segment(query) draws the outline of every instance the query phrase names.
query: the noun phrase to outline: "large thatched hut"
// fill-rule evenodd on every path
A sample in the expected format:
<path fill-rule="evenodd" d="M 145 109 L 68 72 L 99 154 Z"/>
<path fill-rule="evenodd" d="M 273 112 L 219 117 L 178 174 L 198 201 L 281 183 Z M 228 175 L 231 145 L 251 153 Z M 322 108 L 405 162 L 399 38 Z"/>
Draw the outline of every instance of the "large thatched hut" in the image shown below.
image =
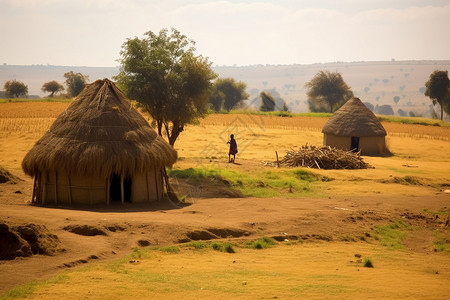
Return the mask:
<path fill-rule="evenodd" d="M 353 98 L 345 103 L 340 109 L 335 112 L 322 129 L 324 135 L 323 140 L 324 145 L 331 146 L 344 150 L 361 150 L 361 154 L 378 154 L 384 152 L 386 148 L 385 139 L 386 131 L 373 112 L 364 105 L 359 98 Z"/>
<path fill-rule="evenodd" d="M 165 171 L 165 166 L 171 166 L 177 159 L 177 152 L 150 127 L 148 123 L 135 109 L 113 82 L 105 78 L 88 85 L 64 112 L 60 114 L 51 127 L 37 142 L 24 158 L 22 168 L 29 175 L 34 177 L 33 203 L 70 205 L 75 204 L 109 204 L 114 201 L 120 203 L 128 202 L 139 203 L 155 201 L 161 199 L 165 194 L 167 177 Z"/>

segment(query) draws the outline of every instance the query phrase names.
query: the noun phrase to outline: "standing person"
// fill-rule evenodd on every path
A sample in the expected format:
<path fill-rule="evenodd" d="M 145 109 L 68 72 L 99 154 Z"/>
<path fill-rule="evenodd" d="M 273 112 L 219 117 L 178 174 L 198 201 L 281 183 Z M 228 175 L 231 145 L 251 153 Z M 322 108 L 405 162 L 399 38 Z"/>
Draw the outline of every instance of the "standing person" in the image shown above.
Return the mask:
<path fill-rule="evenodd" d="M 230 137 L 230 141 L 227 142 L 227 144 L 230 144 L 229 153 L 229 162 L 235 162 L 235 156 L 237 152 L 238 154 L 237 144 L 233 134 L 231 134 Z M 231 155 L 233 155 L 233 160 L 231 160 Z"/>

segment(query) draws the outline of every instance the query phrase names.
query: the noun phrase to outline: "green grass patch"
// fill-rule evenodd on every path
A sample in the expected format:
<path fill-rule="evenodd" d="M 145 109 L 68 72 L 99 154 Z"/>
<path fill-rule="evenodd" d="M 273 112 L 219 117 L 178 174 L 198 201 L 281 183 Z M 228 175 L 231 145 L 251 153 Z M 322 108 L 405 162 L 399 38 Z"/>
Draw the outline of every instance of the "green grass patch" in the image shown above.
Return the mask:
<path fill-rule="evenodd" d="M 147 257 L 146 252 L 146 251 L 136 247 L 132 249 L 134 250 L 133 251 L 131 255 L 130 254 L 131 258 L 136 259 L 140 259 L 145 258 Z"/>
<path fill-rule="evenodd" d="M 211 244 L 211 248 L 214 250 L 222 252 L 231 253 L 235 253 L 235 251 L 232 244 L 227 242 L 214 242 Z"/>
<path fill-rule="evenodd" d="M 211 249 L 222 252 L 231 253 L 235 253 L 234 247 L 232 243 L 226 242 L 217 241 L 213 242 L 193 241 L 181 245 L 181 247 L 193 248 L 195 250 Z"/>
<path fill-rule="evenodd" d="M 277 244 L 275 240 L 272 238 L 268 237 L 264 237 L 256 240 L 246 242 L 246 247 L 256 249 L 263 249 L 272 247 Z"/>
<path fill-rule="evenodd" d="M 450 249 L 448 244 L 446 240 L 445 239 L 441 239 L 439 240 L 434 242 L 435 251 L 437 252 L 441 252 L 450 253 Z"/>
<path fill-rule="evenodd" d="M 424 184 L 420 178 L 413 176 L 409 176 L 399 177 L 395 176 L 389 179 L 385 179 L 379 180 L 379 182 L 384 183 L 392 183 L 406 185 L 412 185 L 419 186 L 424 185 Z"/>
<path fill-rule="evenodd" d="M 423 211 L 426 213 L 430 214 L 434 216 L 438 215 L 439 216 L 448 216 L 449 212 L 448 211 L 443 209 L 439 209 L 438 211 L 434 211 L 429 209 L 424 209 Z"/>
<path fill-rule="evenodd" d="M 181 246 L 186 247 L 190 247 L 198 250 L 201 249 L 205 249 L 210 247 L 209 243 L 208 243 L 201 241 L 192 241 L 187 243 Z"/>
<path fill-rule="evenodd" d="M 405 185 L 423 185 L 419 178 L 412 176 L 406 176 L 404 177 L 393 177 L 393 182 Z"/>
<path fill-rule="evenodd" d="M 180 248 L 177 246 L 163 246 L 165 247 L 161 247 L 157 248 L 157 250 L 168 253 L 171 253 L 176 254 L 180 252 Z"/>
<path fill-rule="evenodd" d="M 28 283 L 14 288 L 2 295 L 0 295 L 0 300 L 12 299 L 19 298 L 25 298 L 29 295 L 33 293 L 36 289 L 42 285 L 43 284 L 36 281 L 33 281 Z"/>
<path fill-rule="evenodd" d="M 443 234 L 439 232 L 435 232 L 434 237 L 434 251 L 437 252 L 450 253 L 450 247 L 449 242 Z"/>
<path fill-rule="evenodd" d="M 374 229 L 375 232 L 374 237 L 376 240 L 380 241 L 382 245 L 394 249 L 404 249 L 403 241 L 406 237 L 408 233 L 407 232 L 412 230 L 411 226 L 403 221 L 399 220 L 385 225 L 379 226 L 375 226 Z"/>
<path fill-rule="evenodd" d="M 387 168 L 390 170 L 398 173 L 407 174 L 422 174 L 425 172 L 422 170 L 420 170 L 416 168 L 408 168 L 406 167 L 402 169 L 390 167 Z"/>
<path fill-rule="evenodd" d="M 183 179 L 189 184 L 199 187 L 216 187 L 225 188 L 240 192 L 243 196 L 264 197 L 273 197 L 280 196 L 295 197 L 306 194 L 311 195 L 319 192 L 315 183 L 319 181 L 331 181 L 332 179 L 327 177 L 318 175 L 302 168 L 286 169 L 279 169 L 271 168 L 247 172 L 224 168 L 190 168 L 186 169 L 173 169 L 168 171 L 171 178 Z"/>
<path fill-rule="evenodd" d="M 450 127 L 450 123 L 448 122 L 443 121 L 435 119 L 431 119 L 418 117 L 406 117 L 382 116 L 378 116 L 378 119 L 381 121 L 397 123 L 408 124 L 421 125 L 428 126 L 449 127 Z"/>
<path fill-rule="evenodd" d="M 304 113 L 294 113 L 282 111 L 278 111 L 264 112 L 257 110 L 250 109 L 246 110 L 238 110 L 224 111 L 216 112 L 212 111 L 209 113 L 226 114 L 240 114 L 261 115 L 277 116 L 286 117 L 309 117 L 328 118 L 332 116 L 334 114 L 330 113 L 314 113 L 310 112 Z"/>
<path fill-rule="evenodd" d="M 16 287 L 11 289 L 5 293 L 0 296 L 0 300 L 12 299 L 21 298 L 26 298 L 30 295 L 35 291 L 39 289 L 42 289 L 51 284 L 56 284 L 66 282 L 70 280 L 70 276 L 66 273 L 61 273 L 63 274 L 59 274 L 52 278 L 44 281 L 32 281 L 22 285 Z"/>

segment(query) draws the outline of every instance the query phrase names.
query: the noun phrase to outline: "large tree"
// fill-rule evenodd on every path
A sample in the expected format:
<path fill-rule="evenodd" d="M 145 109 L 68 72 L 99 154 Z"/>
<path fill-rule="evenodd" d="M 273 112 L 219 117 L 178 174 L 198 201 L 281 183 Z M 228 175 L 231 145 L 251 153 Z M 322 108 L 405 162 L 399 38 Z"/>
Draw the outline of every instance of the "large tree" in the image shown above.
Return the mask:
<path fill-rule="evenodd" d="M 443 120 L 443 116 L 444 108 L 450 105 L 450 98 L 448 95 L 449 91 L 450 81 L 448 75 L 448 71 L 435 70 L 430 76 L 429 80 L 425 83 L 426 89 L 424 94 L 429 97 L 432 101 L 433 105 L 439 104 L 441 108 L 441 120 Z"/>
<path fill-rule="evenodd" d="M 249 96 L 246 92 L 246 84 L 242 82 L 237 82 L 232 78 L 218 78 L 214 83 L 212 92 L 209 100 L 212 105 L 214 110 L 218 111 L 224 108 L 228 111 L 232 109 L 237 107 L 243 100 L 248 99 Z"/>
<path fill-rule="evenodd" d="M 53 97 L 55 93 L 57 93 L 64 90 L 64 88 L 61 84 L 54 80 L 52 81 L 51 81 L 44 83 L 41 89 L 44 92 L 48 92 L 50 93 L 49 97 Z"/>
<path fill-rule="evenodd" d="M 23 96 L 21 97 L 26 97 L 28 94 L 28 86 L 26 85 L 22 82 L 15 80 L 9 80 L 5 82 L 4 86 L 5 96 L 14 98 L 15 97 L 17 98 Z"/>
<path fill-rule="evenodd" d="M 274 98 L 270 92 L 262 92 L 260 93 L 261 101 L 260 111 L 266 112 L 275 110 L 276 103 Z"/>
<path fill-rule="evenodd" d="M 65 83 L 66 83 L 68 92 L 71 97 L 76 97 L 84 88 L 89 79 L 89 77 L 80 73 L 75 73 L 72 71 L 65 73 L 64 76 L 66 79 Z"/>
<path fill-rule="evenodd" d="M 304 85 L 307 89 L 307 95 L 311 104 L 312 104 L 316 107 L 320 107 L 324 104 L 329 107 L 329 112 L 332 113 L 338 109 L 353 96 L 353 94 L 349 86 L 344 81 L 341 74 L 337 72 L 323 71 L 319 71 L 312 79 Z"/>
<path fill-rule="evenodd" d="M 212 82 L 217 76 L 211 69 L 211 64 L 208 59 L 200 55 L 196 57 L 194 47 L 195 43 L 173 27 L 170 32 L 166 29 L 162 29 L 157 35 L 151 31 L 144 33 L 144 38 L 140 39 L 136 37 L 128 39 L 122 46 L 120 62 L 120 72 L 115 78 L 128 97 L 137 101 L 140 108 L 147 111 L 156 122 L 159 136 L 164 128 L 168 137 L 169 143 L 173 146 L 180 133 L 184 130 L 185 124 L 193 124 L 206 115 L 209 104 L 209 95 Z"/>

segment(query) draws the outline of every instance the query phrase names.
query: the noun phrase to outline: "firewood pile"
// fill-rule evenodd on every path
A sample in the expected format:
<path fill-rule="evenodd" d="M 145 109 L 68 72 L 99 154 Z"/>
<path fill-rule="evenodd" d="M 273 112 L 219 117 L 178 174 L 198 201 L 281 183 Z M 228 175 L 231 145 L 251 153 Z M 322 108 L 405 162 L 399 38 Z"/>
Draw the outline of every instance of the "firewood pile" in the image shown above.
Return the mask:
<path fill-rule="evenodd" d="M 292 167 L 300 166 L 304 167 L 320 169 L 362 169 L 373 168 L 370 164 L 364 162 L 360 155 L 360 152 L 346 151 L 327 146 L 320 147 L 312 146 L 308 146 L 307 144 L 298 150 L 291 149 L 286 151 L 286 155 L 282 159 L 278 161 L 278 156 L 276 162 L 264 162 L 264 165 L 269 166 Z"/>

